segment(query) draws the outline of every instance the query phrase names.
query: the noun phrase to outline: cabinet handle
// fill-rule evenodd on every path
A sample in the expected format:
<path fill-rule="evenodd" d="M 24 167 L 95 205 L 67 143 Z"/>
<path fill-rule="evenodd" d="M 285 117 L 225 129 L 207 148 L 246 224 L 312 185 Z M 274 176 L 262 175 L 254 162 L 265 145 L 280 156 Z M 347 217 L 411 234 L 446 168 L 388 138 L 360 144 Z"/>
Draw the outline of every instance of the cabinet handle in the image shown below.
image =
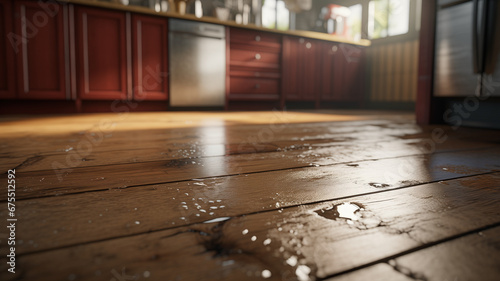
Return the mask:
<path fill-rule="evenodd" d="M 260 84 L 255 84 L 254 88 L 256 89 L 260 89 Z"/>
<path fill-rule="evenodd" d="M 338 46 L 335 45 L 334 47 L 333 45 L 331 49 L 333 53 L 336 53 L 338 50 Z"/>
<path fill-rule="evenodd" d="M 255 53 L 255 58 L 256 60 L 260 60 L 261 58 L 261 56 L 258 52 L 256 55 Z"/>
<path fill-rule="evenodd" d="M 306 44 L 306 48 L 309 49 L 311 49 L 312 45 L 310 42 L 307 42 Z"/>
<path fill-rule="evenodd" d="M 256 37 L 255 35 L 255 41 L 260 42 L 261 41 L 261 37 L 257 35 Z"/>

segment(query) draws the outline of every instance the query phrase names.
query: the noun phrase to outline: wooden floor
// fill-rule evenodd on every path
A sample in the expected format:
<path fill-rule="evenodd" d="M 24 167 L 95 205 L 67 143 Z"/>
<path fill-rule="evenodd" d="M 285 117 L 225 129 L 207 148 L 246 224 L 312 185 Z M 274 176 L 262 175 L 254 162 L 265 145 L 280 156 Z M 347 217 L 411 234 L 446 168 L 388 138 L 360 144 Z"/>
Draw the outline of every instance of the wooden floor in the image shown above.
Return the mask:
<path fill-rule="evenodd" d="M 12 197 L 4 187 L 0 195 L 0 217 L 3 221 L 0 234 L 0 280 L 95 280 L 112 281 L 135 280 L 407 280 L 500 280 L 500 131 L 416 125 L 412 114 L 383 112 L 329 111 L 294 112 L 270 111 L 247 113 L 186 112 L 80 115 L 76 116 L 0 117 L 0 134 L 2 186 L 7 187 L 8 169 L 15 169 L 15 212 L 9 217 L 7 200 Z M 15 233 L 15 273 L 8 272 L 9 237 Z M 17 219 L 13 233 L 6 227 L 12 218 Z"/>

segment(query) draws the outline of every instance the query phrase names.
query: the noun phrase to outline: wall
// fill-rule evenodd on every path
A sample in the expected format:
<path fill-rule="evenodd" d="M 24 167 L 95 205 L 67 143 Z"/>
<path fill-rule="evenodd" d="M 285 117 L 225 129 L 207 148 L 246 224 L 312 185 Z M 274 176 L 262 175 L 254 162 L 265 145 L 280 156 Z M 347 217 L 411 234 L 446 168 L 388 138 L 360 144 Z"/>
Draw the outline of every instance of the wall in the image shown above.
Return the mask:
<path fill-rule="evenodd" d="M 367 99 L 371 102 L 415 102 L 416 98 L 418 69 L 418 55 L 419 39 L 413 39 L 411 40 L 399 41 L 395 42 L 373 45 L 367 49 L 369 62 L 368 67 L 370 79 L 370 89 Z"/>

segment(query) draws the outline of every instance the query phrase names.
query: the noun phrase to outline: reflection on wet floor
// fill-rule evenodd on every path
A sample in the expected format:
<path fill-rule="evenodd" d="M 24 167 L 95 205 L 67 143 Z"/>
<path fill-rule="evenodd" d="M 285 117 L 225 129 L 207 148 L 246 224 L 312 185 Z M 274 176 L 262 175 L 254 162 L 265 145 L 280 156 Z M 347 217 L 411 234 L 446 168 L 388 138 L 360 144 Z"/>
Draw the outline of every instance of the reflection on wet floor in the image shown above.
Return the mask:
<path fill-rule="evenodd" d="M 347 219 L 348 223 L 352 224 L 352 221 L 357 221 L 360 217 L 357 212 L 364 209 L 363 205 L 358 203 L 354 203 L 344 202 L 346 203 L 339 204 L 323 209 L 315 211 L 319 215 L 328 219 L 335 220 L 339 218 Z"/>

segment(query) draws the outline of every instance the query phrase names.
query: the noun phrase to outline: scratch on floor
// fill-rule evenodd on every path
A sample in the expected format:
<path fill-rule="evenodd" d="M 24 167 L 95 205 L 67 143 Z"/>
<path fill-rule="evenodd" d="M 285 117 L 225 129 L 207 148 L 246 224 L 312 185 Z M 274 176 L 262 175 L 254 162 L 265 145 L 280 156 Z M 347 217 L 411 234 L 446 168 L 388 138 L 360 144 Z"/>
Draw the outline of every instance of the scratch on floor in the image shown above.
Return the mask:
<path fill-rule="evenodd" d="M 412 270 L 397 263 L 397 261 L 393 259 L 392 259 L 388 261 L 388 265 L 389 265 L 396 271 L 414 280 L 419 281 L 427 281 L 428 279 L 424 274 L 417 272 L 413 272 Z"/>

